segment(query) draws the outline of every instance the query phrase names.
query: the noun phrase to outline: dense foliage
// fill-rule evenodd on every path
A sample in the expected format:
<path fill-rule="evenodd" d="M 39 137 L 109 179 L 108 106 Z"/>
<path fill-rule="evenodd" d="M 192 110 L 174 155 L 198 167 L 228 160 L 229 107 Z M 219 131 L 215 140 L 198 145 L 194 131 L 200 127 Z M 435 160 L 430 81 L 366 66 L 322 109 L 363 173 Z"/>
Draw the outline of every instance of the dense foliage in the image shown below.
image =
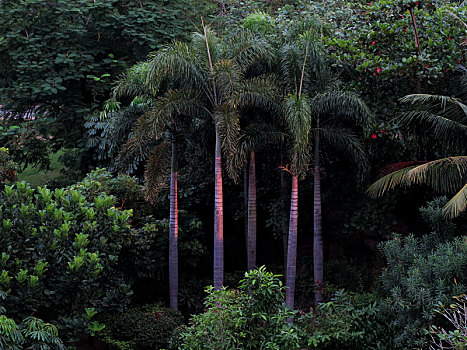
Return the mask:
<path fill-rule="evenodd" d="M 283 349 L 297 349 L 299 344 L 299 335 L 297 329 L 286 321 L 295 314 L 283 305 L 284 295 L 284 287 L 278 277 L 262 268 L 245 274 L 245 278 L 241 281 L 237 290 L 231 290 L 225 289 L 216 291 L 211 287 L 207 288 L 208 295 L 205 302 L 206 311 L 190 320 L 192 327 L 187 327 L 181 334 L 182 342 L 181 349 Z"/>
<path fill-rule="evenodd" d="M 99 310 L 110 309 L 122 309 L 131 293 L 130 286 L 126 284 L 118 267 L 120 253 L 124 244 L 130 237 L 129 219 L 132 212 L 114 208 L 114 197 L 99 194 L 90 201 L 81 193 L 75 190 L 51 190 L 44 188 L 33 189 L 25 183 L 18 183 L 12 186 L 6 186 L 0 197 L 1 219 L 2 220 L 0 245 L 1 249 L 1 290 L 7 297 L 2 303 L 8 315 L 21 319 L 31 314 L 43 315 L 65 327 L 73 334 L 85 327 L 84 307 L 94 307 Z"/>
<path fill-rule="evenodd" d="M 467 181 L 466 130 L 465 3 L 430 0 L 321 1 L 259 0 L 172 1 L 140 0 L 18 1 L 0 0 L 0 177 L 0 348 L 45 350 L 106 347 L 123 350 L 154 349 L 320 349 L 373 350 L 465 348 L 466 238 Z"/>
<path fill-rule="evenodd" d="M 171 309 L 162 307 L 159 305 L 145 305 L 140 307 L 130 308 L 124 314 L 111 315 L 103 319 L 105 327 L 100 336 L 104 344 L 108 345 L 110 349 L 121 350 L 139 350 L 166 349 L 170 344 L 171 339 L 174 333 L 182 323 L 183 319 L 181 314 Z"/>

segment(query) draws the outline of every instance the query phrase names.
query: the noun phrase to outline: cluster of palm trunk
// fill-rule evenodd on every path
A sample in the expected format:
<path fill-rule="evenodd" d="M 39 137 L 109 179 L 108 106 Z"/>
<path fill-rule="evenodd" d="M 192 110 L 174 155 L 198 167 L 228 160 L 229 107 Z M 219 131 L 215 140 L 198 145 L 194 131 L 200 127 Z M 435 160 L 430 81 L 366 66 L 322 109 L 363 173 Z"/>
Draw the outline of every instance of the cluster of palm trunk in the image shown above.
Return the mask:
<path fill-rule="evenodd" d="M 246 215 L 247 269 L 252 270 L 256 265 L 256 173 L 257 151 L 270 142 L 279 143 L 282 150 L 282 187 L 286 188 L 287 177 L 291 176 L 290 213 L 287 230 L 284 234 L 286 261 L 286 303 L 293 310 L 294 304 L 298 233 L 299 183 L 311 171 L 314 183 L 314 262 L 315 302 L 322 302 L 323 264 L 323 242 L 321 222 L 321 168 L 320 153 L 323 146 L 345 154 L 360 168 L 366 167 L 366 159 L 358 134 L 370 128 L 372 117 L 367 107 L 355 94 L 343 90 L 328 68 L 327 60 L 316 37 L 320 31 L 312 25 L 279 38 L 275 36 L 268 37 L 252 31 L 240 31 L 227 38 L 221 38 L 203 24 L 203 31 L 193 34 L 190 42 L 175 42 L 161 49 L 146 61 L 131 68 L 118 82 L 114 90 L 114 97 L 126 96 L 139 99 L 148 105 L 148 111 L 141 116 L 132 131 L 132 136 L 122 148 L 126 158 L 143 157 L 148 153 L 148 145 L 167 134 L 171 143 L 170 222 L 170 257 L 169 261 L 170 303 L 175 310 L 178 306 L 178 244 L 177 159 L 178 127 L 191 118 L 206 118 L 211 121 L 215 132 L 214 167 L 215 196 L 214 201 L 214 288 L 222 289 L 224 270 L 223 204 L 223 167 L 231 178 L 237 180 L 242 168 L 247 172 L 245 187 L 247 208 Z M 269 118 L 256 118 L 252 110 Z"/>

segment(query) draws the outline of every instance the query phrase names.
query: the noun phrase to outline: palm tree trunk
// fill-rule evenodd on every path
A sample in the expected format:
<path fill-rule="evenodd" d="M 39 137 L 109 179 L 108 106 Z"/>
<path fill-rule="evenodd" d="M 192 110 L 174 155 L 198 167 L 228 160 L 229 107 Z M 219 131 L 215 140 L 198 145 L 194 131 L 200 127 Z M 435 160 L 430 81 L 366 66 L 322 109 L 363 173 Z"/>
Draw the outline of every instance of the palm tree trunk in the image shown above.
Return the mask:
<path fill-rule="evenodd" d="M 177 179 L 178 174 L 177 157 L 177 147 L 175 137 L 173 134 L 172 136 L 171 172 L 170 195 L 170 208 L 169 231 L 169 271 L 170 305 L 174 310 L 178 310 L 178 199 L 177 188 L 178 184 Z"/>
<path fill-rule="evenodd" d="M 297 176 L 292 176 L 292 189 L 291 196 L 290 213 L 288 239 L 287 267 L 286 284 L 287 288 L 286 293 L 286 304 L 290 309 L 294 310 L 294 301 L 295 285 L 296 271 L 297 249 L 297 237 L 298 215 L 298 180 Z"/>
<path fill-rule="evenodd" d="M 285 212 L 285 209 L 288 202 L 288 185 L 287 174 L 285 171 L 281 171 L 281 194 L 283 205 L 284 211 L 282 215 L 282 230 L 283 250 L 284 274 L 286 277 L 287 261 L 288 237 L 288 223 L 287 216 Z M 284 156 L 282 153 L 281 158 L 281 166 L 285 166 Z"/>
<path fill-rule="evenodd" d="M 248 161 L 244 166 L 243 170 L 244 180 L 244 213 L 245 233 L 245 246 L 248 247 L 248 184 Z"/>
<path fill-rule="evenodd" d="M 315 161 L 313 173 L 314 179 L 314 242 L 313 253 L 314 261 L 315 301 L 316 304 L 321 303 L 323 300 L 322 292 L 323 278 L 323 248 L 322 225 L 321 219 L 322 215 L 321 193 L 320 180 L 320 163 L 319 150 L 320 142 L 319 131 L 315 137 Z"/>
<path fill-rule="evenodd" d="M 248 272 L 254 269 L 256 265 L 256 238 L 257 222 L 256 199 L 256 181 L 255 158 L 255 152 L 250 152 L 249 177 L 248 202 L 248 237 L 247 258 Z"/>
<path fill-rule="evenodd" d="M 224 264 L 223 230 L 223 210 L 222 175 L 221 152 L 221 146 L 220 133 L 216 125 L 216 135 L 215 158 L 215 202 L 214 233 L 214 287 L 217 291 L 221 289 L 223 284 Z"/>

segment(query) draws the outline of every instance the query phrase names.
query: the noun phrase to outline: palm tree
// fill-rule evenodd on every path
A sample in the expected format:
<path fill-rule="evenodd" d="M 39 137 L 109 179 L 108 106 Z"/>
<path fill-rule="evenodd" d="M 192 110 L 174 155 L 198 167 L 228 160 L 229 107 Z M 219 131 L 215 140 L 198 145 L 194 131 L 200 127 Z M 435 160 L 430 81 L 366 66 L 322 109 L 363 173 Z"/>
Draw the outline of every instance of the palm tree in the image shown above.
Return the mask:
<path fill-rule="evenodd" d="M 115 99 L 123 97 L 133 98 L 133 101 L 139 100 L 139 105 L 144 107 L 145 112 L 140 114 L 136 122 L 132 124 L 131 136 L 121 147 L 116 162 L 117 167 L 131 172 L 139 161 L 147 158 L 147 163 L 145 175 L 145 198 L 152 203 L 156 198 L 158 184 L 161 176 L 161 155 L 164 147 L 155 147 L 155 140 L 161 139 L 167 134 L 171 147 L 169 214 L 169 283 L 170 305 L 173 309 L 178 310 L 178 163 L 177 146 L 179 135 L 179 128 L 183 121 L 183 114 L 195 110 L 203 110 L 203 106 L 198 105 L 190 97 L 179 92 L 170 90 L 161 96 L 157 96 L 157 90 L 147 83 L 148 65 L 144 62 L 129 69 L 118 81 L 113 91 Z M 126 131 L 128 127 L 119 117 L 135 107 L 131 106 L 117 113 L 117 127 L 111 128 L 112 138 L 122 136 L 120 130 Z"/>
<path fill-rule="evenodd" d="M 254 103 L 260 100 L 255 90 L 251 90 L 255 82 L 246 82 L 244 78 L 247 70 L 252 64 L 270 55 L 270 51 L 265 41 L 246 32 L 241 32 L 229 39 L 223 40 L 217 37 L 214 32 L 210 31 L 203 23 L 203 33 L 193 33 L 190 43 L 175 42 L 159 51 L 150 59 L 147 80 L 155 87 L 168 79 L 176 82 L 174 91 L 180 98 L 176 101 L 168 101 L 164 108 L 175 110 L 185 115 L 210 118 L 214 125 L 216 138 L 214 156 L 215 160 L 214 243 L 214 289 L 221 289 L 223 282 L 224 259 L 223 242 L 223 205 L 222 182 L 222 149 L 230 155 L 236 153 L 239 128 L 238 107 L 244 103 Z"/>
<path fill-rule="evenodd" d="M 291 171 L 292 177 L 292 183 L 286 278 L 287 282 L 286 303 L 290 308 L 294 308 L 298 214 L 298 180 L 305 177 L 312 153 L 314 153 L 314 165 L 313 169 L 314 183 L 314 259 L 315 303 L 323 301 L 321 286 L 323 279 L 323 249 L 321 215 L 320 149 L 323 143 L 333 147 L 349 156 L 359 166 L 363 168 L 366 164 L 366 158 L 362 146 L 355 134 L 347 128 L 349 122 L 362 126 L 367 130 L 372 122 L 372 117 L 367 107 L 355 94 L 340 90 L 332 77 L 326 68 L 326 63 L 320 46 L 314 41 L 313 33 L 309 31 L 300 37 L 300 41 L 288 43 L 283 47 L 282 54 L 283 59 L 282 68 L 287 94 L 284 99 L 284 112 L 292 142 Z"/>
<path fill-rule="evenodd" d="M 439 192 L 456 193 L 443 208 L 443 213 L 446 218 L 454 218 L 466 209 L 467 205 L 467 156 L 455 156 L 429 161 L 422 161 L 406 162 L 389 165 L 383 169 L 381 178 L 371 185 L 366 192 L 371 196 L 377 197 L 398 186 L 406 187 L 416 184 L 427 184 Z M 403 97 L 400 102 L 421 105 L 419 109 L 410 112 L 404 115 L 402 122 L 406 124 L 414 123 L 431 129 L 435 138 L 442 140 L 447 148 L 457 153 L 465 154 L 467 147 L 467 105 L 463 104 L 461 100 L 452 97 L 423 94 L 415 94 Z"/>
<path fill-rule="evenodd" d="M 233 165 L 240 169 L 242 164 L 248 164 L 248 170 L 246 178 L 248 179 L 246 188 L 247 198 L 247 218 L 246 216 L 247 228 L 246 240 L 247 246 L 247 268 L 249 272 L 256 267 L 256 236 L 257 222 L 256 199 L 256 152 L 267 145 L 281 142 L 284 138 L 285 134 L 280 131 L 275 125 L 265 121 L 257 120 L 246 127 L 241 132 L 239 139 L 237 152 L 234 157 Z M 265 100 L 269 99 L 270 103 L 270 107 L 278 108 L 273 101 L 273 97 L 276 93 L 274 90 L 276 84 L 272 81 L 265 81 L 266 86 L 270 89 L 269 93 L 264 92 L 264 96 Z M 278 113 L 274 109 L 272 113 Z"/>

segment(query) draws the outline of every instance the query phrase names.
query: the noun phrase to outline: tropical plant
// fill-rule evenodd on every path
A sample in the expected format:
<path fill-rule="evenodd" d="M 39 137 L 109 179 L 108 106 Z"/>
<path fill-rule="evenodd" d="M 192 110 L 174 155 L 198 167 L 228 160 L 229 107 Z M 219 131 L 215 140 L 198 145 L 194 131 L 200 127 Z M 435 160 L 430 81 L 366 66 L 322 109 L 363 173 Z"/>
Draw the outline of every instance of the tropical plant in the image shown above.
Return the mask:
<path fill-rule="evenodd" d="M 65 350 L 66 348 L 61 340 L 58 336 L 58 330 L 54 325 L 47 323 L 40 319 L 33 317 L 29 317 L 24 320 L 18 326 L 13 319 L 11 319 L 4 315 L 0 315 L 0 346 L 2 349 L 15 350 L 25 349 L 40 350 Z"/>
<path fill-rule="evenodd" d="M 238 108 L 245 103 L 254 104 L 263 101 L 257 93 L 256 85 L 263 82 L 259 78 L 246 81 L 244 77 L 247 70 L 254 63 L 269 56 L 270 52 L 266 41 L 247 32 L 242 32 L 226 40 L 220 38 L 203 24 L 203 33 L 193 33 L 190 43 L 175 42 L 155 53 L 148 63 L 147 83 L 157 89 L 164 81 L 175 82 L 174 89 L 167 92 L 159 101 L 162 118 L 147 118 L 137 126 L 146 130 L 157 130 L 171 115 L 183 115 L 208 118 L 214 123 L 216 139 L 215 148 L 215 206 L 214 229 L 214 287 L 219 290 L 223 283 L 223 266 L 224 262 L 223 243 L 223 208 L 221 148 L 230 155 L 236 152 L 239 129 Z"/>
<path fill-rule="evenodd" d="M 366 167 L 366 159 L 362 146 L 355 133 L 348 128 L 349 122 L 362 126 L 364 130 L 369 128 L 372 122 L 372 117 L 366 105 L 354 93 L 343 91 L 327 70 L 326 63 L 322 49 L 316 38 L 315 28 L 311 26 L 294 41 L 287 42 L 282 49 L 282 60 L 281 71 L 285 84 L 286 95 L 283 102 L 283 108 L 290 135 L 292 146 L 291 166 L 290 170 L 292 174 L 292 190 L 289 229 L 289 241 L 287 259 L 287 304 L 291 309 L 295 305 L 293 300 L 296 266 L 297 223 L 298 217 L 298 180 L 305 177 L 308 168 L 312 149 L 314 154 L 314 165 L 313 169 L 314 185 L 314 263 L 315 297 L 316 304 L 322 301 L 323 265 L 323 245 L 321 219 L 321 185 L 320 176 L 321 172 L 320 155 L 322 142 L 340 151 L 362 168 Z"/>
<path fill-rule="evenodd" d="M 379 290 L 383 297 L 379 305 L 383 319 L 393 334 L 394 349 L 404 349 L 417 347 L 426 348 L 427 344 L 426 329 L 440 321 L 439 315 L 436 311 L 439 303 L 447 304 L 454 295 L 460 295 L 466 291 L 467 275 L 465 268 L 467 261 L 467 247 L 465 243 L 465 236 L 445 241 L 434 233 L 417 238 L 411 235 L 404 238 L 396 234 L 393 239 L 381 244 L 380 249 L 387 261 L 387 266 L 380 277 Z"/>
<path fill-rule="evenodd" d="M 192 350 L 237 349 L 245 350 L 250 349 L 299 349 L 299 333 L 297 327 L 288 323 L 287 320 L 295 314 L 284 305 L 284 288 L 278 276 L 266 271 L 264 267 L 245 273 L 245 278 L 241 281 L 238 290 L 228 290 L 224 288 L 218 291 L 211 287 L 207 288 L 208 295 L 205 302 L 206 308 L 205 312 L 192 318 L 191 322 L 192 326 L 183 330 L 181 336 L 183 344 L 180 349 Z"/>
<path fill-rule="evenodd" d="M 387 191 L 399 186 L 405 187 L 416 184 L 427 184 L 438 192 L 450 193 L 458 191 L 443 208 L 443 213 L 446 218 L 454 218 L 466 209 L 467 205 L 467 156 L 462 155 L 467 151 L 467 106 L 458 99 L 453 97 L 421 94 L 404 96 L 400 102 L 415 104 L 421 104 L 421 108 L 406 114 L 401 121 L 407 124 L 415 124 L 431 129 L 434 137 L 444 142 L 446 149 L 451 150 L 461 155 L 429 161 L 415 161 L 392 164 L 382 169 L 382 176 L 368 188 L 367 193 L 373 197 L 381 196 Z"/>
<path fill-rule="evenodd" d="M 442 304 L 441 303 L 439 312 L 448 320 L 450 327 L 454 328 L 454 330 L 447 330 L 441 327 L 432 326 L 430 330 L 430 335 L 433 343 L 430 345 L 430 349 L 455 349 L 462 350 L 467 348 L 467 295 L 454 296 L 455 301 L 449 308 Z"/>
<path fill-rule="evenodd" d="M 0 289 L 6 293 L 6 299 L 1 302 L 10 317 L 21 319 L 34 313 L 48 321 L 53 320 L 61 329 L 63 335 L 70 338 L 86 328 L 86 320 L 83 314 L 84 307 L 95 307 L 97 311 L 112 310 L 123 310 L 132 292 L 119 265 L 121 252 L 125 243 L 130 239 L 131 233 L 129 223 L 132 211 L 115 209 L 115 198 L 98 192 L 90 201 L 77 190 L 58 189 L 54 191 L 40 187 L 34 189 L 22 181 L 11 186 L 6 185 L 0 196 L 0 256 L 0 266 L 1 270 Z"/>
<path fill-rule="evenodd" d="M 304 346 L 320 349 L 389 349 L 387 328 L 382 320 L 379 316 L 380 311 L 378 303 L 373 295 L 352 295 L 347 293 L 343 290 L 338 290 L 329 302 L 321 303 L 316 310 L 305 315 L 298 319 L 299 328 L 304 331 Z"/>

